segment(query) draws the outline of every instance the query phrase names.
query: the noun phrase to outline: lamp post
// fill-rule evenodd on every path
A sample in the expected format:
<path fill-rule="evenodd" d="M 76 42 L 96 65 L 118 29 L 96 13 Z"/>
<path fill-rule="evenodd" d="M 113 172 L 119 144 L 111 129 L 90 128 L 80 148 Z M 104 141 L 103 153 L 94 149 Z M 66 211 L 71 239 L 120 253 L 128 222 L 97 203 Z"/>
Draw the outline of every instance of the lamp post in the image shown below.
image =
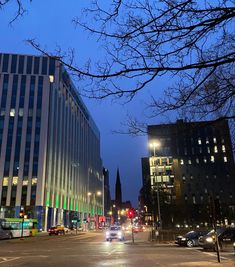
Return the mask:
<path fill-rule="evenodd" d="M 160 205 L 159 188 L 158 181 L 156 179 L 157 167 L 156 154 L 156 150 L 160 145 L 160 143 L 158 142 L 154 142 L 149 144 L 150 148 L 153 149 L 153 156 L 151 156 L 154 167 L 153 178 L 154 176 L 154 181 L 156 181 L 157 189 L 156 194 L 157 192 L 157 204 L 158 216 L 158 220 L 160 224 L 159 228 L 161 228 L 161 214 Z M 152 202 L 154 202 L 153 211 L 153 235 L 155 235 L 155 219 L 156 221 L 155 214 L 155 201 Z M 152 195 L 154 201 L 153 192 L 154 188 L 153 187 L 154 183 L 151 179 Z"/>

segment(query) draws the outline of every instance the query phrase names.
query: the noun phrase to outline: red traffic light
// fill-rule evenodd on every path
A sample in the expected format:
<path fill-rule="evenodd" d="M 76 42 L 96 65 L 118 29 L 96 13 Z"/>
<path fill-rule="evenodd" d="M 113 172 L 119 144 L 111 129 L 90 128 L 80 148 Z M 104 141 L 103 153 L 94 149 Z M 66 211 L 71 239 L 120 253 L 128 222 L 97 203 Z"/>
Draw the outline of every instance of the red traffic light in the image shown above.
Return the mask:
<path fill-rule="evenodd" d="M 128 212 L 128 216 L 129 218 L 133 218 L 134 217 L 134 213 L 133 209 L 129 209 Z"/>

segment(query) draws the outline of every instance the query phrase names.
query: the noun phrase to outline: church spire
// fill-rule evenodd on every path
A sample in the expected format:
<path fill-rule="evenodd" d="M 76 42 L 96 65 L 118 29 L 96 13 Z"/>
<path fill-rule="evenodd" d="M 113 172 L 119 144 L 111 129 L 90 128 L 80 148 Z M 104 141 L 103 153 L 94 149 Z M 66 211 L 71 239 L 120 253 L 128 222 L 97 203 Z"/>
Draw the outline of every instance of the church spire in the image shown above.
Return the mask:
<path fill-rule="evenodd" d="M 118 208 L 121 208 L 122 202 L 122 195 L 121 184 L 120 179 L 119 168 L 117 168 L 116 182 L 115 191 L 115 203 Z"/>

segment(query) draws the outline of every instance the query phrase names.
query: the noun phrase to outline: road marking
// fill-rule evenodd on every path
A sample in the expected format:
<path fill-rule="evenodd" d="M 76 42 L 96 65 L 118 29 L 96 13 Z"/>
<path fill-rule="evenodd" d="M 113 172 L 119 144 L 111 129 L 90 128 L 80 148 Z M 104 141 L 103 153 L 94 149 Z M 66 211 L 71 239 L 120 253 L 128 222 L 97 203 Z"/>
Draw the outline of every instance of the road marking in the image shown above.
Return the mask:
<path fill-rule="evenodd" d="M 21 257 L 0 257 L 0 264 L 15 260 L 19 259 Z"/>

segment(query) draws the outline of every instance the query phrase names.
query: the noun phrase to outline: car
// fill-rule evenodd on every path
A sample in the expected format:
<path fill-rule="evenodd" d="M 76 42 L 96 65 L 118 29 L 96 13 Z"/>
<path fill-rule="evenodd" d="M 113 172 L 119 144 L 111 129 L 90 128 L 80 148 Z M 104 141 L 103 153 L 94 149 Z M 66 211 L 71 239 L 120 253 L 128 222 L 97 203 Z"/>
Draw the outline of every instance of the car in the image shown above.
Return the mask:
<path fill-rule="evenodd" d="M 55 225 L 57 226 L 52 226 L 52 227 L 48 229 L 49 235 L 58 235 L 63 234 L 64 236 L 65 232 L 65 227 L 62 225 Z"/>
<path fill-rule="evenodd" d="M 121 226 L 112 225 L 114 226 L 110 226 L 110 227 L 106 232 L 106 241 L 112 241 L 114 239 L 118 239 L 119 241 L 123 241 L 124 239 L 124 232 L 122 230 Z"/>
<path fill-rule="evenodd" d="M 231 249 L 233 249 L 233 245 L 235 241 L 235 228 L 233 227 L 226 227 L 224 228 L 218 228 L 216 232 L 217 232 L 218 242 L 218 247 L 220 250 L 229 249 L 231 246 Z M 199 238 L 199 245 L 205 249 L 211 249 L 216 250 L 216 238 L 215 231 L 213 230 L 211 230 L 208 234 L 204 236 Z"/>
<path fill-rule="evenodd" d="M 203 236 L 207 234 L 209 232 L 206 230 L 194 230 L 196 231 L 191 231 L 182 236 L 177 236 L 177 237 L 175 241 L 175 245 L 176 244 L 180 246 L 185 246 L 190 247 L 199 246 L 199 244 L 198 240 L 200 236 Z"/>

